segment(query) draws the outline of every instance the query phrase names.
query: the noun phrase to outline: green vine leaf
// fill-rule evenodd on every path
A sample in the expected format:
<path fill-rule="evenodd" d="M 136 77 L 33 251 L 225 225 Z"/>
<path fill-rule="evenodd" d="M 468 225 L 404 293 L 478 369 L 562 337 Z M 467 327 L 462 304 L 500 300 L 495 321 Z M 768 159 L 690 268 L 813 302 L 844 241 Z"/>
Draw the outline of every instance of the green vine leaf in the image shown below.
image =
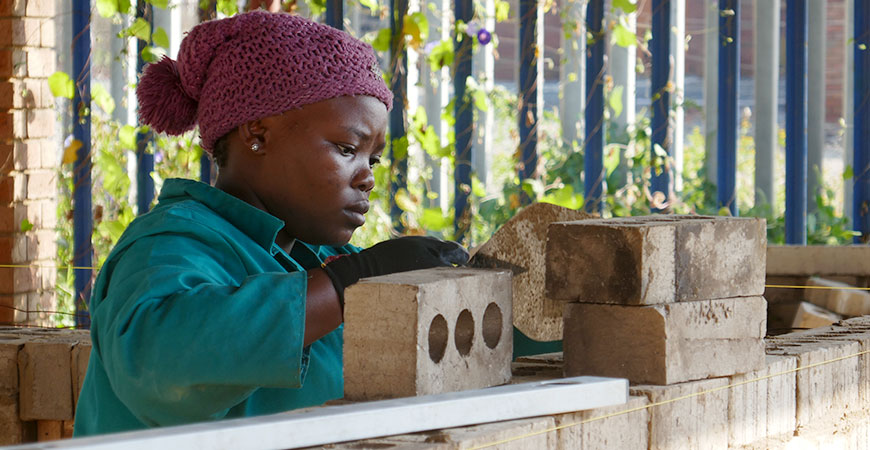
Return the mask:
<path fill-rule="evenodd" d="M 102 110 L 108 114 L 112 114 L 115 108 L 115 102 L 108 90 L 101 84 L 97 83 L 92 83 L 92 99 Z"/>
<path fill-rule="evenodd" d="M 385 52 L 389 50 L 390 43 L 391 39 L 391 32 L 389 28 L 381 28 L 378 32 L 375 38 L 371 44 L 374 50 L 382 52 Z"/>
<path fill-rule="evenodd" d="M 47 82 L 48 80 L 49 87 L 53 96 L 62 98 L 73 99 L 74 95 L 74 83 L 70 77 L 66 73 L 58 71 L 49 76 Z"/>
<path fill-rule="evenodd" d="M 375 15 L 379 9 L 378 1 L 376 0 L 360 0 L 360 4 L 365 7 L 369 9 L 372 15 Z"/>
<path fill-rule="evenodd" d="M 119 12 L 118 5 L 118 0 L 96 0 L 96 7 L 98 12 L 101 16 L 105 18 L 109 18 L 113 16 Z"/>
<path fill-rule="evenodd" d="M 216 4 L 216 8 L 217 12 L 226 16 L 232 16 L 238 13 L 238 6 L 236 0 L 218 0 Z"/>
<path fill-rule="evenodd" d="M 151 38 L 151 27 L 149 23 L 142 18 L 137 18 L 134 22 L 126 31 L 127 35 L 135 37 L 140 40 L 147 42 L 150 42 Z"/>
<path fill-rule="evenodd" d="M 156 7 L 163 9 L 167 9 L 168 7 L 168 0 L 145 0 L 149 3 Z"/>
<path fill-rule="evenodd" d="M 154 44 L 165 49 L 168 49 L 170 45 L 169 37 L 164 28 L 160 27 L 157 27 L 152 36 Z"/>
<path fill-rule="evenodd" d="M 503 0 L 496 0 L 494 5 L 496 13 L 495 14 L 497 22 L 502 22 L 508 20 L 509 16 L 510 6 L 510 2 Z"/>
<path fill-rule="evenodd" d="M 629 14 L 634 12 L 637 10 L 637 6 L 633 0 L 613 0 L 613 7 L 621 9 L 624 13 Z"/>
<path fill-rule="evenodd" d="M 119 140 L 122 147 L 129 150 L 136 150 L 136 128 L 131 125 L 124 125 L 119 131 Z"/>
<path fill-rule="evenodd" d="M 34 225 L 26 218 L 21 221 L 20 228 L 22 232 L 26 232 L 31 231 L 34 227 Z"/>
<path fill-rule="evenodd" d="M 613 37 L 616 44 L 622 47 L 628 47 L 635 46 L 637 41 L 637 35 L 629 29 L 624 22 L 624 18 L 621 18 L 619 22 L 616 23 L 613 30 Z"/>

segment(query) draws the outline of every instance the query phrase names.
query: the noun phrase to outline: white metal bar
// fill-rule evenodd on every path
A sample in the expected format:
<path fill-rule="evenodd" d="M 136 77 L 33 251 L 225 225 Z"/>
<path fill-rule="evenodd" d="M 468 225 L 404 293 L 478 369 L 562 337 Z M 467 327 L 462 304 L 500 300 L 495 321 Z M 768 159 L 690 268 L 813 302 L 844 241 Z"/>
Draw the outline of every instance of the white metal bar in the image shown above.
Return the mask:
<path fill-rule="evenodd" d="M 755 108 L 754 118 L 755 160 L 756 167 L 755 176 L 755 205 L 768 204 L 773 206 L 776 200 L 775 193 L 775 156 L 778 146 L 778 128 L 777 117 L 778 113 L 779 49 L 780 21 L 780 0 L 770 0 L 754 3 L 755 37 L 755 90 L 754 94 Z"/>
<path fill-rule="evenodd" d="M 628 396 L 628 380 L 594 377 L 575 377 L 530 383 L 501 386 L 485 389 L 319 408 L 313 410 L 165 428 L 19 446 L 18 449 L 77 448 L 123 450 L 180 449 L 229 449 L 238 450 L 306 447 L 424 431 L 585 410 L 626 403 Z"/>
<path fill-rule="evenodd" d="M 844 144 L 845 148 L 843 165 L 844 169 L 853 163 L 854 111 L 854 51 L 853 47 L 855 35 L 854 26 L 854 12 L 855 0 L 846 0 L 845 32 L 845 39 L 842 44 L 845 48 L 844 54 L 846 59 L 844 75 L 843 101 L 845 124 L 845 131 Z M 844 180 L 843 213 L 849 220 L 852 225 L 853 213 L 853 188 L 854 178 Z"/>
<path fill-rule="evenodd" d="M 686 18 L 686 0 L 671 0 L 671 12 L 672 36 L 670 42 L 672 59 L 674 91 L 671 97 L 671 102 L 673 109 L 673 134 L 671 152 L 674 163 L 673 183 L 675 192 L 682 192 L 683 182 L 684 128 L 685 115 L 683 106 L 685 90 L 685 64 L 686 44 L 685 40 Z"/>
<path fill-rule="evenodd" d="M 807 211 L 811 213 L 817 210 L 816 205 L 816 196 L 820 191 L 822 176 L 825 135 L 826 64 L 827 0 L 814 0 L 807 3 L 809 14 L 808 34 L 811 38 L 807 39 L 808 49 L 808 77 L 807 84 L 813 88 L 808 89 L 807 108 L 807 146 L 808 156 Z"/>
<path fill-rule="evenodd" d="M 562 51 L 560 69 L 560 107 L 562 139 L 566 145 L 570 145 L 575 141 L 582 146 L 583 118 L 583 105 L 585 105 L 585 52 L 586 46 L 585 7 L 586 3 L 579 0 L 567 0 L 563 6 L 564 10 L 564 19 L 576 24 L 577 28 L 569 34 L 561 33 L 561 47 Z"/>

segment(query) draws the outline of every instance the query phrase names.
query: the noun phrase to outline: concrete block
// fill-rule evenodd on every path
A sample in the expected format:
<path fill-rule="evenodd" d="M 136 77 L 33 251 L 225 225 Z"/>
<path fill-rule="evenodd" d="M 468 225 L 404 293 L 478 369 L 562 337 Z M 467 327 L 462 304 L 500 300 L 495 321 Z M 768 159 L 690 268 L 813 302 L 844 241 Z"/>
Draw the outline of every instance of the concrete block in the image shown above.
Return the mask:
<path fill-rule="evenodd" d="M 563 342 L 566 376 L 592 375 L 627 378 L 633 383 L 668 384 L 754 371 L 764 367 L 764 345 L 762 340 L 766 331 L 765 301 L 760 297 L 741 298 L 675 303 L 642 307 L 575 303 L 565 304 L 565 337 Z"/>
<path fill-rule="evenodd" d="M 842 319 L 842 316 L 808 302 L 801 302 L 798 306 L 792 324 L 792 328 L 797 329 L 807 329 L 828 326 Z"/>
<path fill-rule="evenodd" d="M 560 340 L 562 336 L 562 303 L 545 295 L 545 255 L 548 225 L 553 222 L 572 221 L 587 219 L 593 217 L 582 212 L 546 203 L 535 203 L 523 209 L 495 232 L 492 237 L 475 252 L 469 264 L 473 267 L 486 268 L 506 268 L 512 270 L 513 312 L 514 325 L 527 336 L 538 341 L 547 341 Z"/>
<path fill-rule="evenodd" d="M 781 245 L 772 245 L 767 248 L 767 275 L 829 276 L 833 275 L 850 276 L 866 276 L 870 271 L 870 246 L 862 245 L 830 246 L 819 245 L 815 246 Z"/>
<path fill-rule="evenodd" d="M 813 277 L 808 280 L 807 286 L 819 289 L 806 289 L 805 297 L 807 301 L 841 315 L 848 317 L 862 316 L 870 313 L 870 292 L 857 289 L 849 284 L 817 277 Z"/>
<path fill-rule="evenodd" d="M 675 226 L 670 223 L 615 219 L 592 220 L 554 223 L 549 226 L 546 253 L 546 293 L 552 298 L 565 301 L 633 305 L 645 305 L 675 302 Z"/>
<path fill-rule="evenodd" d="M 80 342 L 73 347 L 71 353 L 71 379 L 73 391 L 74 408 L 77 407 L 77 401 L 79 397 L 84 379 L 87 371 L 91 349 L 91 342 Z"/>
<path fill-rule="evenodd" d="M 511 283 L 510 272 L 460 268 L 435 268 L 394 274 L 362 280 L 345 291 L 344 356 L 345 398 L 356 400 L 422 395 L 486 387 L 510 381 L 510 364 L 512 356 Z"/>
<path fill-rule="evenodd" d="M 662 386 L 639 385 L 630 388 L 631 395 L 644 395 L 655 407 L 650 407 L 649 449 L 722 449 L 728 447 L 728 404 L 729 390 L 725 388 L 730 380 L 723 378 L 713 379 Z"/>
<path fill-rule="evenodd" d="M 826 424 L 841 417 L 860 403 L 859 393 L 860 375 L 858 358 L 849 356 L 858 354 L 862 346 L 857 342 L 829 340 L 819 337 L 790 334 L 769 338 L 767 342 L 767 355 L 796 356 L 798 368 L 806 368 L 796 372 L 796 429 L 798 433 L 814 425 Z"/>
<path fill-rule="evenodd" d="M 795 408 L 796 370 L 797 362 L 795 357 L 770 355 L 766 357 L 766 364 L 763 369 L 749 373 L 736 375 L 730 378 L 730 384 L 735 385 L 731 389 L 728 408 L 729 446 L 736 447 L 750 444 L 769 437 L 791 435 L 795 428 L 796 413 Z"/>
<path fill-rule="evenodd" d="M 70 359 L 71 343 L 36 339 L 26 343 L 18 355 L 18 363 L 20 386 L 20 413 L 22 420 L 69 420 L 73 418 L 72 386 L 71 377 Z"/>
<path fill-rule="evenodd" d="M 626 404 L 554 416 L 556 426 L 561 428 L 557 431 L 559 448 L 566 449 L 588 450 L 607 449 L 647 449 L 649 444 L 649 400 L 644 396 L 630 396 Z"/>
<path fill-rule="evenodd" d="M 640 305 L 761 295 L 764 291 L 766 233 L 764 220 L 755 218 L 714 217 L 709 216 L 668 216 L 664 215 L 550 224 L 547 251 L 547 293 L 554 298 L 570 301 Z"/>

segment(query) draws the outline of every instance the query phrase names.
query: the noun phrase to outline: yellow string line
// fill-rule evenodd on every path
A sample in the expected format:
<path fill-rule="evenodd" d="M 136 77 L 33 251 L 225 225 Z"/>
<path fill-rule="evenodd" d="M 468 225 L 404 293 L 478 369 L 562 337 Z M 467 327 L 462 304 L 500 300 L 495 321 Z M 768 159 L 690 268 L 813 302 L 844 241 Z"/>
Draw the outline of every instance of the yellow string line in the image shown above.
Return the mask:
<path fill-rule="evenodd" d="M 77 266 L 59 266 L 47 265 L 25 264 L 0 264 L 0 268 L 27 268 L 50 269 L 59 269 L 90 270 L 95 270 L 100 268 L 95 267 Z"/>
<path fill-rule="evenodd" d="M 760 381 L 767 379 L 840 361 L 870 353 L 870 350 L 866 350 L 857 353 L 787 370 L 781 372 L 759 377 L 703 391 L 653 403 L 608 414 L 587 419 L 582 421 L 565 424 L 539 431 L 528 433 L 514 437 L 469 448 L 469 450 L 475 450 L 511 442 L 539 435 L 561 430 L 567 428 L 634 412 L 704 395 L 726 389 L 730 389 L 735 387 Z"/>
<path fill-rule="evenodd" d="M 829 286 L 811 286 L 789 285 L 765 285 L 765 287 L 770 288 L 783 288 L 806 289 L 825 289 L 848 290 L 870 290 L 870 288 L 860 287 L 845 286 L 841 287 Z"/>

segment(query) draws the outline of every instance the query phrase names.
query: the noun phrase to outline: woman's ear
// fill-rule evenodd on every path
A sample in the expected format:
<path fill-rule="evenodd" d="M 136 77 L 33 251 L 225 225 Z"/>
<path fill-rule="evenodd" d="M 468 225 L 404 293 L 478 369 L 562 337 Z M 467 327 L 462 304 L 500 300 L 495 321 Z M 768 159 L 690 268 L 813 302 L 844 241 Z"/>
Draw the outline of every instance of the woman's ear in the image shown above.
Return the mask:
<path fill-rule="evenodd" d="M 254 153 L 261 154 L 265 153 L 266 149 L 265 143 L 266 141 L 265 137 L 267 129 L 259 118 L 258 120 L 245 123 L 239 126 L 239 136 L 243 145 Z"/>

